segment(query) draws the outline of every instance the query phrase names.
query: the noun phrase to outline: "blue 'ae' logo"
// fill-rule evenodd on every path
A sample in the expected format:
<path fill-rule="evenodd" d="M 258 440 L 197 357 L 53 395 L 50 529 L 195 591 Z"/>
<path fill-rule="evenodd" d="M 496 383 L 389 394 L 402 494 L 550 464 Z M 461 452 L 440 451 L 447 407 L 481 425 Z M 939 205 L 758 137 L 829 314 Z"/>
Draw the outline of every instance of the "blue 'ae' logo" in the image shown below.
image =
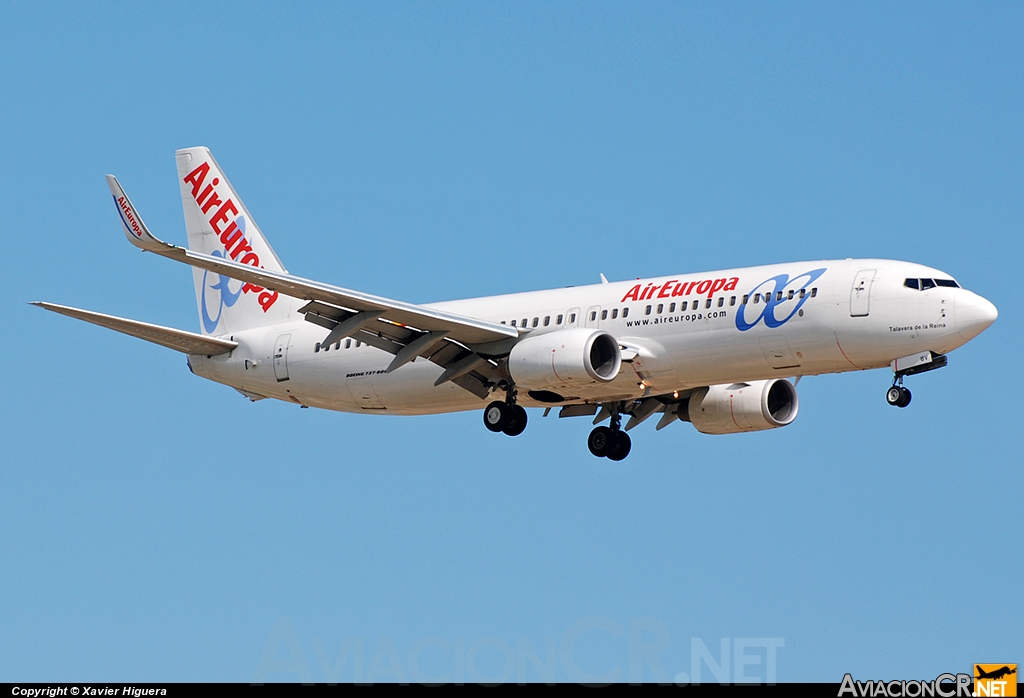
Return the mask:
<path fill-rule="evenodd" d="M 791 279 L 787 274 L 781 274 L 764 281 L 752 289 L 736 315 L 737 330 L 746 331 L 754 327 L 763 319 L 766 326 L 770 328 L 780 327 L 795 315 L 810 296 L 805 290 L 825 272 L 827 268 L 819 268 L 796 276 Z M 747 320 L 747 309 L 750 301 L 761 295 L 764 299 L 764 305 L 760 307 L 760 311 L 752 321 Z M 789 312 L 780 320 L 775 311 L 779 306 L 792 304 Z M 761 291 L 770 283 L 771 287 L 769 291 Z M 754 302 L 755 308 L 760 305 Z"/>
<path fill-rule="evenodd" d="M 225 307 L 233 307 L 242 293 L 243 282 L 239 282 L 238 290 L 232 291 L 228 283 L 233 280 L 226 276 L 204 270 L 202 282 L 202 287 L 200 307 L 204 329 L 208 334 L 212 334 L 216 329 Z M 215 316 L 211 317 L 208 298 L 208 289 L 217 291 L 218 302 Z M 211 274 L 219 279 L 216 283 L 208 284 L 208 278 Z M 224 258 L 225 254 L 215 249 L 211 255 Z"/>

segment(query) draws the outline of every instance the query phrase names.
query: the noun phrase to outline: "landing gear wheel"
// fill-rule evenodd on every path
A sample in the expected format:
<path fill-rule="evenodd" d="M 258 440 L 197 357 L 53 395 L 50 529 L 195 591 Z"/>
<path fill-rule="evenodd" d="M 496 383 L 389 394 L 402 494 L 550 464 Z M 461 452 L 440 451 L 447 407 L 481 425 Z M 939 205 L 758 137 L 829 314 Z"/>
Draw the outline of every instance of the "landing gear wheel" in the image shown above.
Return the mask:
<path fill-rule="evenodd" d="M 588 438 L 588 447 L 590 451 L 594 456 L 601 457 L 607 456 L 612 445 L 614 432 L 607 427 L 599 426 L 592 430 Z"/>
<path fill-rule="evenodd" d="M 912 398 L 911 392 L 906 388 L 901 387 L 902 395 L 900 400 L 896 404 L 897 407 L 903 408 L 907 407 L 910 403 Z"/>
<path fill-rule="evenodd" d="M 527 425 L 527 414 L 525 409 L 519 405 L 511 406 L 510 415 L 511 413 L 511 421 L 502 431 L 509 436 L 518 436 L 524 431 Z"/>
<path fill-rule="evenodd" d="M 620 461 L 626 458 L 631 450 L 631 440 L 627 433 L 617 430 L 612 432 L 613 439 L 611 448 L 607 454 L 608 458 L 613 461 Z"/>
<path fill-rule="evenodd" d="M 888 389 L 886 393 L 886 399 L 887 403 L 893 406 L 898 406 L 903 396 L 903 389 L 898 386 L 894 385 Z"/>
<path fill-rule="evenodd" d="M 886 397 L 888 404 L 898 407 L 903 408 L 907 407 L 910 403 L 912 398 L 911 392 L 906 388 L 902 386 L 894 385 L 887 390 Z"/>
<path fill-rule="evenodd" d="M 493 432 L 501 432 L 505 430 L 513 420 L 513 407 L 502 401 L 495 401 L 486 406 L 483 416 L 484 423 L 487 429 Z"/>

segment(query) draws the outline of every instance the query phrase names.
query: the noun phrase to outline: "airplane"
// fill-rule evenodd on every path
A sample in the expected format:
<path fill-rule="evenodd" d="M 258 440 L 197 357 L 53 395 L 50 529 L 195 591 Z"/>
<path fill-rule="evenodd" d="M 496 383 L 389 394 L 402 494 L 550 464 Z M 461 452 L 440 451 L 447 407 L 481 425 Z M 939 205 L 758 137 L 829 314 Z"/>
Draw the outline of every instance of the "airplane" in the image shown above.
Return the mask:
<path fill-rule="evenodd" d="M 791 425 L 800 408 L 795 384 L 804 376 L 890 367 L 893 377 L 885 398 L 891 406 L 906 407 L 912 398 L 903 378 L 946 366 L 948 353 L 974 338 L 997 320 L 997 307 L 942 271 L 918 264 L 878 258 L 789 263 L 616 282 L 564 288 L 425 304 L 408 303 L 290 275 L 207 147 L 193 147 L 175 151 L 189 247 L 185 248 L 159 240 L 150 231 L 114 176 L 106 176 L 127 239 L 138 248 L 192 266 L 201 332 L 195 333 L 46 302 L 35 305 L 183 352 L 191 373 L 232 387 L 252 401 L 273 398 L 302 406 L 357 413 L 416 415 L 482 409 L 484 425 L 491 431 L 517 437 L 527 427 L 527 408 L 559 409 L 559 417 L 595 416 L 587 447 L 596 456 L 621 461 L 631 450 L 630 430 L 658 413 L 658 431 L 679 420 L 706 434 L 732 434 Z"/>
<path fill-rule="evenodd" d="M 985 671 L 977 667 L 977 672 L 976 679 L 990 679 L 997 680 L 1009 675 L 1016 673 L 1016 668 L 1011 669 L 1009 666 L 1004 666 L 1000 668 L 987 673 Z"/>

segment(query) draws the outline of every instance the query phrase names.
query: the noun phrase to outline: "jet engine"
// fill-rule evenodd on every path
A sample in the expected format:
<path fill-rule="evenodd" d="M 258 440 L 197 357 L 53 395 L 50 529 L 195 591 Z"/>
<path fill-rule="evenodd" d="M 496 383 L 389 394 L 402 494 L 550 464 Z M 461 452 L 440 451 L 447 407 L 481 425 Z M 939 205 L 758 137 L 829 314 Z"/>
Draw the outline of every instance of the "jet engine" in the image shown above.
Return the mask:
<path fill-rule="evenodd" d="M 564 394 L 583 387 L 611 382 L 618 375 L 622 361 L 620 348 L 616 339 L 607 332 L 592 328 L 571 328 L 524 338 L 513 347 L 508 358 L 508 369 L 517 387 L 536 392 L 547 391 Z"/>
<path fill-rule="evenodd" d="M 699 432 L 710 434 L 727 434 L 770 429 L 785 426 L 791 423 L 797 415 L 799 403 L 796 389 L 789 381 L 782 379 L 772 379 L 751 382 L 712 386 L 695 391 L 690 397 L 688 405 L 688 419 Z M 681 418 L 687 419 L 681 410 Z"/>

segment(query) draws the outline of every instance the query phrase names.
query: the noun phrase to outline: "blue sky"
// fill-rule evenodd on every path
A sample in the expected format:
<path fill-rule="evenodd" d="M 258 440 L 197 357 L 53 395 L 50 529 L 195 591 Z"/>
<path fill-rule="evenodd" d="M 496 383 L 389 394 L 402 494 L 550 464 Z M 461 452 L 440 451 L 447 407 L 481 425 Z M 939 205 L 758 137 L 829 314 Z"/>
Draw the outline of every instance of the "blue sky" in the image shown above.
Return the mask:
<path fill-rule="evenodd" d="M 544 678 L 531 657 L 552 662 L 558 678 L 669 679 L 692 672 L 694 650 L 722 662 L 721 641 L 748 676 L 766 679 L 772 642 L 778 681 L 932 677 L 980 662 L 1022 662 L 1021 542 L 1019 425 L 1024 421 L 1019 295 L 1024 175 L 1024 11 L 1020 4 L 397 3 L 325 4 L 5 3 L 0 9 L 0 199 L 5 257 L 0 322 L 6 329 L 0 481 L 0 681 L 198 681 Z M 948 369 L 909 379 L 915 402 L 905 411 L 884 404 L 885 371 L 803 379 L 800 418 L 783 430 L 726 437 L 703 436 L 687 425 L 635 429 L 631 458 L 617 465 L 586 452 L 589 420 L 532 419 L 517 440 L 488 433 L 477 412 L 418 418 L 334 414 L 266 401 L 252 405 L 231 390 L 190 376 L 182 355 L 27 306 L 45 300 L 198 331 L 190 271 L 132 248 L 124 240 L 102 175 L 115 172 L 156 234 L 182 244 L 185 239 L 172 151 L 191 145 L 209 145 L 291 272 L 416 303 L 628 278 L 803 259 L 874 256 L 917 261 L 945 270 L 999 306 L 997 324 L 951 356 Z"/>

